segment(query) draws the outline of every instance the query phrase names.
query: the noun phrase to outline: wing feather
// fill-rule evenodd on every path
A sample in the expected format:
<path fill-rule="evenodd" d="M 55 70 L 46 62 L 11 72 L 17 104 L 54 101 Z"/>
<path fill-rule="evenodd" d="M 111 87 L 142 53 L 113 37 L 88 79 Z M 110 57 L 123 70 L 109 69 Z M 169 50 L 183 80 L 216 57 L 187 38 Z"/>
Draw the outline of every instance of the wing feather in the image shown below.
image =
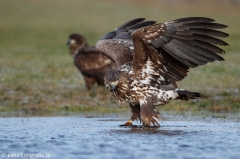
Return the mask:
<path fill-rule="evenodd" d="M 187 18 L 183 18 L 177 19 L 173 21 L 170 22 L 175 22 L 175 26 L 180 26 L 184 24 L 193 23 L 198 23 L 202 22 L 207 23 L 216 21 L 215 20 L 210 18 L 202 17 L 185 17 Z"/>
<path fill-rule="evenodd" d="M 226 24 L 214 23 L 214 19 L 203 17 L 187 17 L 163 23 L 155 24 L 155 21 L 144 21 L 144 18 L 137 18 L 125 23 L 117 28 L 113 31 L 108 33 L 101 38 L 96 45 L 97 49 L 98 49 L 114 60 L 118 68 L 125 63 L 133 61 L 133 68 L 135 72 L 141 72 L 143 70 L 147 72 L 147 75 L 151 75 L 155 77 L 157 73 L 161 76 L 159 79 L 165 78 L 165 80 L 168 80 L 166 74 L 174 81 L 181 81 L 187 74 L 189 68 L 193 68 L 216 60 L 223 61 L 224 59 L 218 55 L 224 53 L 224 50 L 218 46 L 226 46 L 229 44 L 218 38 L 229 37 L 227 33 L 217 30 L 227 28 Z"/>
<path fill-rule="evenodd" d="M 182 26 L 182 27 L 187 29 L 190 28 L 201 28 L 216 29 L 222 29 L 227 28 L 227 26 L 222 24 L 216 23 L 206 23 L 208 22 L 202 23 L 204 22 L 200 23 L 199 22 L 195 23 L 187 23 Z"/>
<path fill-rule="evenodd" d="M 187 66 L 192 68 L 197 67 L 197 65 L 191 62 L 184 59 L 175 53 L 173 49 L 170 47 L 166 45 L 164 47 L 163 45 L 163 50 L 164 50 L 174 58 Z"/>
<path fill-rule="evenodd" d="M 113 31 L 108 33 L 101 38 L 96 44 L 96 48 L 101 51 L 115 62 L 117 66 L 117 68 L 119 68 L 124 64 L 132 61 L 133 59 L 133 51 L 134 47 L 133 46 L 131 34 L 136 30 L 140 28 L 155 24 L 157 22 L 153 21 L 143 21 L 146 19 L 142 18 L 138 18 L 127 22 L 117 28 Z"/>
<path fill-rule="evenodd" d="M 128 31 L 127 28 L 131 26 L 136 25 L 136 24 L 141 22 L 145 20 L 145 18 L 138 18 L 131 20 L 123 24 L 117 28 L 116 27 L 115 32 L 118 32 L 116 33 L 121 32 L 127 32 Z"/>
<path fill-rule="evenodd" d="M 145 27 L 137 30 L 133 34 L 133 41 L 135 47 L 141 46 L 139 41 L 144 41 L 142 47 L 146 47 L 144 51 L 149 50 L 148 48 L 153 48 L 152 51 L 147 51 L 147 54 L 140 50 L 134 50 L 134 56 L 133 61 L 137 61 L 132 64 L 136 64 L 135 71 L 140 68 L 141 68 L 140 63 L 144 68 L 146 64 L 146 59 L 151 59 L 153 63 L 159 63 L 158 61 L 163 62 L 159 66 L 163 65 L 166 67 L 168 75 L 175 81 L 182 80 L 187 74 L 189 68 L 193 68 L 216 60 L 223 61 L 224 59 L 218 55 L 224 53 L 224 50 L 216 45 L 223 46 L 229 45 L 227 43 L 217 37 L 228 37 L 228 34 L 224 32 L 214 29 L 223 29 L 227 27 L 226 25 L 215 23 L 213 19 L 202 17 L 189 17 L 167 22 Z M 161 58 L 150 58 L 155 51 L 157 50 Z M 140 57 L 146 57 L 145 58 L 145 65 L 143 58 L 142 58 L 142 62 L 138 63 Z"/>
<path fill-rule="evenodd" d="M 129 30 L 134 30 L 144 27 L 155 24 L 157 22 L 155 21 L 143 21 L 141 22 L 126 28 Z"/>

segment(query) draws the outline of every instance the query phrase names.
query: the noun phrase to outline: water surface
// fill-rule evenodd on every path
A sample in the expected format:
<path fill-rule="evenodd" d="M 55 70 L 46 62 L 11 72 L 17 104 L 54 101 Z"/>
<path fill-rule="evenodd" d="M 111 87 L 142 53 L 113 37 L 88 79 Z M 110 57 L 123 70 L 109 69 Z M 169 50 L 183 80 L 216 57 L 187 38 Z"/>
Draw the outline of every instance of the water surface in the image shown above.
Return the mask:
<path fill-rule="evenodd" d="M 215 158 L 222 159 L 240 159 L 240 124 L 237 119 L 230 120 L 209 118 L 204 120 L 191 118 L 185 119 L 176 118 L 160 122 L 161 128 L 139 128 L 119 127 L 119 125 L 124 123 L 127 119 L 117 118 L 94 118 L 72 117 L 31 117 L 29 118 L 0 118 L 0 158 L 8 158 L 7 155 L 16 155 L 41 154 L 41 156 L 26 156 L 20 158 L 44 158 L 59 159 L 94 159 L 98 158 L 107 159 L 139 159 L 146 158 L 150 159 L 171 158 L 177 159 L 184 158 L 189 159 L 195 158 L 203 159 L 201 158 L 211 159 Z"/>

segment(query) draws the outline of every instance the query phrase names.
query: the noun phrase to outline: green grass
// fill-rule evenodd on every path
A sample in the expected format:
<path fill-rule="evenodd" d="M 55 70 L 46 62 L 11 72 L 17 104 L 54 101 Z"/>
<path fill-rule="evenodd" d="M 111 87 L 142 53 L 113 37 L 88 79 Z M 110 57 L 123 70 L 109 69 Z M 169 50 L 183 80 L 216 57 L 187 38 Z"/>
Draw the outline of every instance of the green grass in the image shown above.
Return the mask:
<path fill-rule="evenodd" d="M 92 98 L 86 98 L 86 91 L 82 77 L 74 66 L 65 43 L 70 33 L 76 32 L 85 35 L 88 40 L 90 45 L 94 45 L 99 38 L 107 32 L 111 31 L 124 22 L 137 17 L 141 17 L 162 22 L 188 16 L 205 16 L 213 18 L 220 22 L 230 26 L 225 31 L 229 33 L 230 37 L 225 40 L 231 45 L 224 48 L 227 52 L 222 56 L 227 60 L 224 62 L 216 62 L 191 70 L 186 78 L 182 82 L 178 82 L 180 87 L 194 91 L 202 92 L 205 98 L 200 99 L 196 101 L 173 101 L 169 104 L 163 107 L 159 107 L 159 110 L 180 112 L 187 111 L 198 112 L 198 111 L 221 112 L 240 112 L 240 47 L 240 24 L 237 18 L 240 16 L 239 7 L 224 1 L 211 0 L 210 2 L 205 0 L 187 3 L 184 1 L 178 1 L 173 4 L 165 1 L 114 1 L 106 0 L 102 1 L 84 0 L 80 1 L 68 0 L 54 0 L 50 1 L 44 0 L 38 1 L 26 0 L 16 1 L 0 0 L 0 111 L 5 114 L 24 115 L 46 115 L 80 113 L 111 114 L 129 111 L 127 107 L 120 109 L 117 102 L 111 99 L 105 90 L 98 101 L 96 98 L 96 87 L 92 92 Z M 216 1 L 218 5 L 214 4 Z"/>

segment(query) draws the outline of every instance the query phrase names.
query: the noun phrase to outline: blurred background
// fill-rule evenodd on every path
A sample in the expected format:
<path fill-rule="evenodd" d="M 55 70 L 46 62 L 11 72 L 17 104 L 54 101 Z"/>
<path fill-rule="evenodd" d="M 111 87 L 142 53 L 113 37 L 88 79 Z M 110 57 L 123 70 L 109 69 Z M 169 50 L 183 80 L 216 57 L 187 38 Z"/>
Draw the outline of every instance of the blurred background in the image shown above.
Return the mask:
<path fill-rule="evenodd" d="M 184 101 L 173 101 L 169 104 L 163 107 L 158 107 L 160 111 L 183 112 L 189 111 L 192 112 L 213 112 L 219 113 L 223 112 L 240 113 L 240 61 L 240 0 L 134 0 L 130 1 L 126 0 L 103 0 L 99 1 L 95 0 L 40 0 L 10 0 L 0 0 L 0 112 L 0 116 L 47 115 L 56 115 L 81 114 L 90 116 L 118 114 L 130 113 L 128 106 L 120 107 L 116 101 L 110 97 L 109 92 L 103 91 L 101 98 L 96 98 L 96 87 L 91 93 L 91 98 L 86 97 L 86 90 L 82 76 L 75 67 L 66 44 L 69 34 L 74 33 L 79 33 L 83 35 L 87 38 L 89 45 L 93 46 L 101 36 L 117 27 L 125 22 L 134 18 L 143 17 L 149 20 L 157 20 L 159 23 L 172 20 L 179 18 L 193 16 L 204 16 L 212 18 L 218 22 L 230 26 L 223 30 L 231 35 L 229 38 L 223 39 L 231 45 L 224 48 L 227 52 L 223 56 L 226 61 L 222 62 L 216 62 L 190 70 L 188 76 L 181 82 L 179 82 L 179 87 L 203 93 L 204 97 L 200 100 Z"/>

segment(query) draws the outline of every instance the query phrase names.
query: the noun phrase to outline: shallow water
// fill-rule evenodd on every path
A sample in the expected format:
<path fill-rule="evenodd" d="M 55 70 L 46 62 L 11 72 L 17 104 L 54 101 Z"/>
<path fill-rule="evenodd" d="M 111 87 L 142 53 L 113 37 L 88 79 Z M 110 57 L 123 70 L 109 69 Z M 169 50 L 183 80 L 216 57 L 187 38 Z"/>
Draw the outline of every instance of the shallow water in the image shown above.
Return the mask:
<path fill-rule="evenodd" d="M 176 159 L 184 158 L 189 159 L 196 158 L 203 159 L 201 158 L 235 159 L 240 158 L 240 123 L 236 120 L 227 120 L 210 118 L 206 120 L 192 119 L 175 119 L 160 122 L 161 128 L 139 128 L 119 127 L 118 125 L 125 123 L 126 119 L 112 118 L 93 118 L 71 117 L 32 117 L 30 118 L 0 118 L 0 158 L 6 158 L 19 155 L 22 158 L 39 158 L 64 159 L 94 159 L 98 158 L 107 159 L 120 159 L 124 158 L 131 159 L 147 159 L 172 158 Z"/>

